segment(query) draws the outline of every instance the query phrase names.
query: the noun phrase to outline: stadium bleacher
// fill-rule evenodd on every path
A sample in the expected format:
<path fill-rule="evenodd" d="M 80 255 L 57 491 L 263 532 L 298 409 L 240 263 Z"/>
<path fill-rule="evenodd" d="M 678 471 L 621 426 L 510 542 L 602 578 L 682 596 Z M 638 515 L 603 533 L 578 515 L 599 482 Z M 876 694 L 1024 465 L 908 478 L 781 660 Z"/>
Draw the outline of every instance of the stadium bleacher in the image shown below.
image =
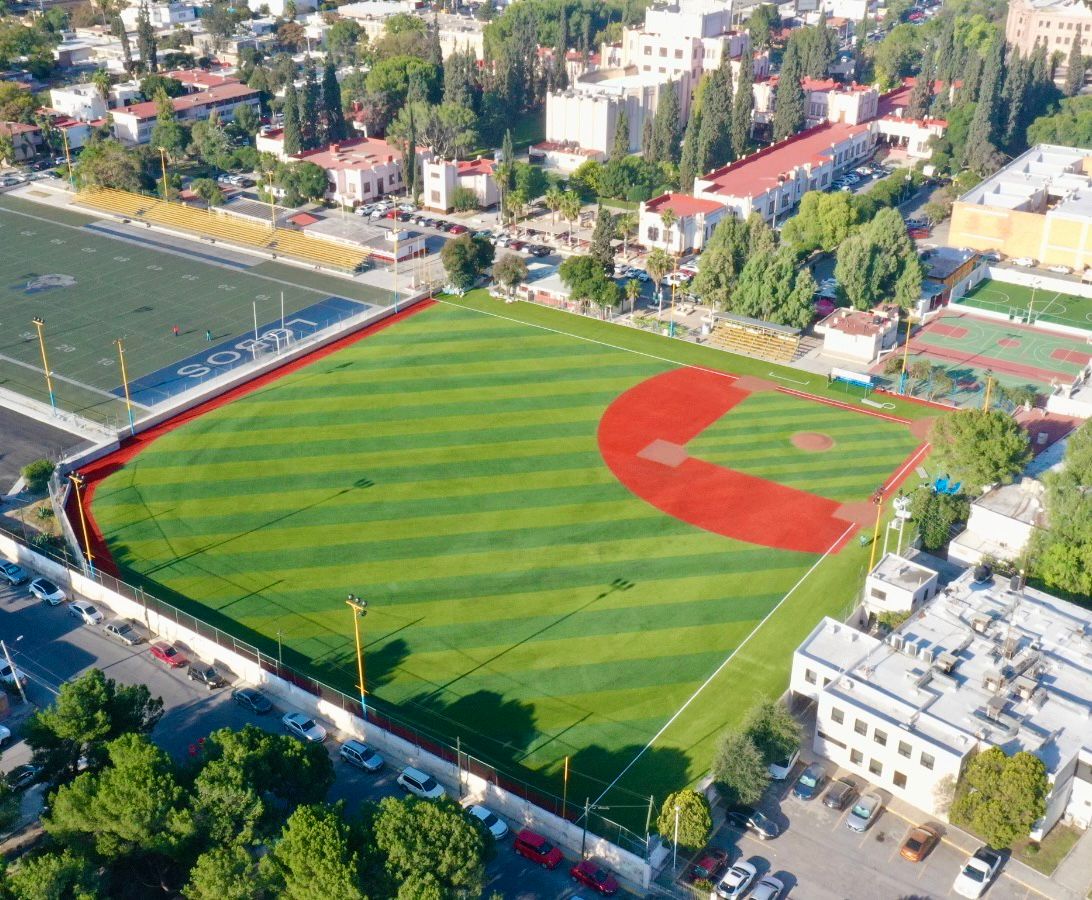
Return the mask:
<path fill-rule="evenodd" d="M 738 316 L 726 316 L 719 318 L 710 335 L 710 344 L 724 350 L 755 356 L 777 362 L 791 362 L 799 352 L 800 340 L 799 330 L 784 326 Z"/>

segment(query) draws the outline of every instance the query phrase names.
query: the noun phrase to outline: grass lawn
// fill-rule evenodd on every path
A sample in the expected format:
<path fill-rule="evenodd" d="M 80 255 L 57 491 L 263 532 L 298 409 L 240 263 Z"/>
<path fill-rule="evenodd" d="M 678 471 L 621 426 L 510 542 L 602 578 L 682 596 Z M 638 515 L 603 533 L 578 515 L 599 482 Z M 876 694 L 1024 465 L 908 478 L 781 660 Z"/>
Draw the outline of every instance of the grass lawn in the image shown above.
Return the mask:
<path fill-rule="evenodd" d="M 1041 842 L 1023 841 L 1017 843 L 1013 848 L 1013 854 L 1017 859 L 1049 877 L 1077 843 L 1083 833 L 1079 828 L 1058 823 L 1044 838 Z M 1036 846 L 1038 850 L 1031 850 Z"/>
<path fill-rule="evenodd" d="M 93 513 L 125 575 L 273 653 L 282 635 L 285 661 L 351 693 L 355 682 L 351 620 L 342 600 L 351 591 L 372 602 L 366 624 L 368 688 L 384 708 L 513 772 L 559 793 L 563 760 L 571 758 L 570 801 L 598 797 L 730 654 L 738 653 L 694 703 L 678 716 L 603 802 L 616 804 L 609 816 L 641 829 L 649 793 L 658 798 L 705 773 L 716 734 L 761 695 L 778 695 L 786 684 L 791 650 L 824 613 L 841 614 L 850 603 L 869 556 L 855 541 L 817 566 L 820 556 L 741 543 L 672 519 L 630 493 L 602 463 L 596 431 L 604 410 L 621 392 L 680 363 L 702 364 L 741 374 L 800 373 L 666 338 L 520 304 L 506 306 L 479 294 L 429 309 L 166 435 L 97 488 Z M 905 428 L 799 398 L 762 394 L 770 407 L 727 415 L 707 432 L 709 459 L 727 465 L 749 453 L 754 466 L 781 452 L 785 465 L 769 476 L 804 486 L 823 475 L 811 458 L 794 455 L 786 437 L 804 421 L 854 448 L 838 461 L 845 474 L 814 489 L 835 499 L 862 500 L 899 465 L 916 443 Z M 899 414 L 931 414 L 926 407 L 896 403 Z M 746 430 L 755 431 L 753 447 L 742 448 Z M 826 393 L 825 378 L 806 389 Z"/>

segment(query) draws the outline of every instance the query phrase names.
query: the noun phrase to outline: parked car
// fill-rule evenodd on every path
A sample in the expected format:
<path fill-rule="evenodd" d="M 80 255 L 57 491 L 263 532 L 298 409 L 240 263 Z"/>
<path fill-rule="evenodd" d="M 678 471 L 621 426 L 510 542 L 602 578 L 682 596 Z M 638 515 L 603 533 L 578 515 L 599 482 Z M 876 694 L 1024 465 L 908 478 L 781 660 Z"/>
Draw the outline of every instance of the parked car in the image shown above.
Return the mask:
<path fill-rule="evenodd" d="M 518 240 L 511 240 L 507 245 L 509 249 L 517 251 L 517 252 L 521 250 L 526 246 L 526 242 Z"/>
<path fill-rule="evenodd" d="M 466 226 L 455 222 L 448 230 L 448 233 L 456 235 L 461 235 L 466 233 L 470 230 Z"/>
<path fill-rule="evenodd" d="M 1036 260 L 1028 257 L 1019 257 L 1011 260 L 1013 265 L 1026 268 L 1030 268 L 1036 266 Z"/>
<path fill-rule="evenodd" d="M 907 233 L 910 238 L 916 240 L 921 240 L 929 238 L 931 234 L 931 229 L 927 226 L 921 226 L 919 227 L 909 228 Z"/>
<path fill-rule="evenodd" d="M 852 807 L 846 819 L 846 827 L 861 834 L 867 830 L 879 815 L 883 805 L 880 797 L 875 792 L 867 792 L 862 794 Z"/>
<path fill-rule="evenodd" d="M 13 686 L 17 683 L 25 686 L 28 681 L 26 674 L 21 670 L 15 668 L 5 660 L 0 660 L 0 681 Z"/>
<path fill-rule="evenodd" d="M 985 262 L 998 263 L 1002 262 L 1003 256 L 999 252 L 993 251 L 979 253 L 979 257 Z"/>
<path fill-rule="evenodd" d="M 29 575 L 22 567 L 14 563 L 6 562 L 0 562 L 0 577 L 7 581 L 10 585 L 15 586 L 25 583 L 29 580 Z"/>
<path fill-rule="evenodd" d="M 716 885 L 714 892 L 716 896 L 725 900 L 737 900 L 744 897 L 757 875 L 757 870 L 752 863 L 745 861 L 740 861 L 731 866 Z"/>
<path fill-rule="evenodd" d="M 103 615 L 94 605 L 87 601 L 81 600 L 76 600 L 69 603 L 69 614 L 76 618 L 81 620 L 83 624 L 94 625 L 101 623 L 103 620 Z"/>
<path fill-rule="evenodd" d="M 772 876 L 767 875 L 756 884 L 750 895 L 750 900 L 779 900 L 783 895 L 785 887 L 782 881 Z"/>
<path fill-rule="evenodd" d="M 616 879 L 598 862 L 593 858 L 583 860 L 575 865 L 570 870 L 570 875 L 573 880 L 605 896 L 614 895 L 619 890 L 619 885 Z"/>
<path fill-rule="evenodd" d="M 396 781 L 405 791 L 423 799 L 438 799 L 446 796 L 446 791 L 437 781 L 426 773 L 413 767 L 405 767 L 397 777 Z"/>
<path fill-rule="evenodd" d="M 847 778 L 842 778 L 832 782 L 823 799 L 824 806 L 839 811 L 844 810 L 855 794 L 856 790 L 855 784 Z"/>
<path fill-rule="evenodd" d="M 409 203 L 402 203 L 397 205 L 397 209 L 401 212 L 410 213 L 417 213 L 417 208 L 413 204 Z"/>
<path fill-rule="evenodd" d="M 302 713 L 296 712 L 288 712 L 282 718 L 282 725 L 286 732 L 308 743 L 321 743 L 326 740 L 327 734 L 326 729 Z"/>
<path fill-rule="evenodd" d="M 772 779 L 776 781 L 781 781 L 787 779 L 795 766 L 799 756 L 799 748 L 785 758 L 769 765 L 768 771 Z"/>
<path fill-rule="evenodd" d="M 17 791 L 25 789 L 35 782 L 42 771 L 41 767 L 30 764 L 24 764 L 16 767 L 6 774 L 5 780 L 10 788 Z"/>
<path fill-rule="evenodd" d="M 40 600 L 47 603 L 51 606 L 56 606 L 65 601 L 67 598 L 65 591 L 48 579 L 42 578 L 36 578 L 30 582 L 29 591 L 31 595 Z"/>
<path fill-rule="evenodd" d="M 167 642 L 156 642 L 150 646 L 149 651 L 153 657 L 172 668 L 180 668 L 188 665 L 189 661 L 183 653 L 176 647 L 172 644 Z"/>
<path fill-rule="evenodd" d="M 468 814 L 478 820 L 495 840 L 501 840 L 507 836 L 509 832 L 508 825 L 494 813 L 487 808 L 479 804 L 474 804 L 467 808 Z"/>
<path fill-rule="evenodd" d="M 726 815 L 726 821 L 733 827 L 746 831 L 752 831 L 762 840 L 767 840 L 775 838 L 780 834 L 780 827 L 761 812 L 749 807 L 741 807 L 730 811 Z"/>
<path fill-rule="evenodd" d="M 1063 265 L 1052 265 L 1048 267 L 1049 271 L 1059 274 L 1067 275 L 1071 273 L 1071 268 L 1067 266 Z"/>
<path fill-rule="evenodd" d="M 103 630 L 107 635 L 120 641 L 128 646 L 134 646 L 142 642 L 143 638 L 133 627 L 130 623 L 122 619 L 115 619 L 103 624 Z"/>
<path fill-rule="evenodd" d="M 545 245 L 530 245 L 527 251 L 532 256 L 541 258 L 547 256 L 553 252 L 553 248 Z"/>
<path fill-rule="evenodd" d="M 631 275 L 641 282 L 646 283 L 650 281 L 650 277 L 646 270 L 635 268 L 631 270 Z"/>
<path fill-rule="evenodd" d="M 11 730 L 6 726 L 0 725 L 0 747 L 5 746 L 7 742 L 11 737 Z"/>
<path fill-rule="evenodd" d="M 921 862 L 939 841 L 939 834 L 935 828 L 927 825 L 911 828 L 900 848 L 900 855 L 905 859 L 912 862 Z"/>
<path fill-rule="evenodd" d="M 548 869 L 554 869 L 563 861 L 563 856 L 560 850 L 554 846 L 542 835 L 528 829 L 523 829 L 516 836 L 513 847 L 513 851 Z"/>
<path fill-rule="evenodd" d="M 203 684 L 209 691 L 226 686 L 226 682 L 213 666 L 201 662 L 197 662 L 190 665 L 187 670 L 187 677 L 191 680 Z"/>
<path fill-rule="evenodd" d="M 1003 859 L 1002 854 L 987 847 L 982 847 L 966 860 L 953 884 L 953 892 L 959 896 L 975 900 L 983 894 L 1000 869 Z"/>
<path fill-rule="evenodd" d="M 272 708 L 272 704 L 262 692 L 252 688 L 239 688 L 232 691 L 231 698 L 241 706 L 258 715 L 268 713 Z"/>
<path fill-rule="evenodd" d="M 384 765 L 384 759 L 380 754 L 363 742 L 351 739 L 343 742 L 339 750 L 339 756 L 348 763 L 362 770 L 373 774 L 381 770 Z"/>
<path fill-rule="evenodd" d="M 703 880 L 716 883 L 728 866 L 729 858 L 728 852 L 719 848 L 707 848 L 701 857 L 691 865 L 686 874 L 686 880 L 691 883 Z"/>
<path fill-rule="evenodd" d="M 823 767 L 816 763 L 809 764 L 797 779 L 792 790 L 793 795 L 802 800 L 811 800 L 819 794 L 826 777 Z"/>

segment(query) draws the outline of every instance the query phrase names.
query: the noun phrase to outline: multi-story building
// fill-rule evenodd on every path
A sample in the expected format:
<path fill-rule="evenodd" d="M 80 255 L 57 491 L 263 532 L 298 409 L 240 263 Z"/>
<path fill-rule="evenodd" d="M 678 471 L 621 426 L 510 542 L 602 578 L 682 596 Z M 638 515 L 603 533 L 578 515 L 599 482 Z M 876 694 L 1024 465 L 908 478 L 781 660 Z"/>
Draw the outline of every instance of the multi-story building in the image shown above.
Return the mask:
<path fill-rule="evenodd" d="M 1081 271 L 1092 264 L 1092 149 L 1037 144 L 958 199 L 954 204 L 948 243 L 954 246 L 1001 252 L 1012 257 L 1028 257 L 1047 265 L 1064 265 Z"/>
<path fill-rule="evenodd" d="M 96 84 L 86 83 L 53 88 L 50 92 L 51 108 L 62 115 L 81 121 L 87 122 L 104 118 L 109 107 Z"/>
<path fill-rule="evenodd" d="M 197 4 L 173 2 L 145 3 L 148 13 L 149 21 L 154 29 L 165 29 L 197 21 Z M 120 17 L 127 30 L 135 32 L 142 3 L 133 3 L 121 11 Z"/>
<path fill-rule="evenodd" d="M 1006 20 L 1006 41 L 1026 55 L 1032 53 L 1038 44 L 1045 44 L 1049 55 L 1057 51 L 1066 57 L 1075 37 L 1079 37 L 1083 54 L 1092 56 L 1092 10 L 1081 0 L 1010 0 Z"/>
<path fill-rule="evenodd" d="M 455 191 L 460 188 L 472 191 L 477 198 L 478 205 L 482 208 L 489 208 L 500 201 L 499 189 L 494 174 L 495 164 L 493 160 L 479 157 L 475 160 L 457 161 L 439 159 L 426 162 L 422 164 L 423 200 L 424 206 L 429 209 L 447 212 L 453 209 L 455 204 Z"/>
<path fill-rule="evenodd" d="M 850 82 L 848 86 L 832 79 L 815 79 L 804 77 L 801 82 L 805 95 L 806 125 L 810 127 L 826 121 L 856 124 L 876 118 L 878 112 L 879 94 L 875 88 Z M 754 119 L 757 124 L 771 122 L 776 108 L 776 93 L 779 76 L 773 75 L 757 81 L 753 85 L 754 105 Z"/>
<path fill-rule="evenodd" d="M 42 138 L 41 129 L 36 125 L 29 125 L 24 123 L 0 121 L 0 136 L 10 139 L 14 152 L 13 158 L 9 159 L 0 158 L 0 164 L 11 164 L 25 161 L 34 157 L 39 151 L 42 145 Z"/>
<path fill-rule="evenodd" d="M 259 109 L 259 91 L 235 82 L 216 85 L 206 90 L 180 96 L 171 100 L 177 119 L 186 124 L 208 119 L 215 111 L 223 122 L 232 122 L 236 110 L 242 106 L 249 106 L 257 113 Z M 148 101 L 112 111 L 115 136 L 124 143 L 131 145 L 148 143 L 156 120 L 157 110 L 155 101 Z"/>
<path fill-rule="evenodd" d="M 789 690 L 816 703 L 813 752 L 929 814 L 943 817 L 954 784 L 970 754 L 992 747 L 1032 753 L 1044 762 L 1050 786 L 1046 813 L 1032 832 L 1038 838 L 1063 817 L 1086 829 L 1092 819 L 1092 730 L 1088 726 L 1092 700 L 1092 612 L 1011 580 L 969 570 L 930 599 L 927 594 L 913 606 L 913 615 L 883 640 L 826 617 L 794 652 Z M 930 583 L 914 577 L 914 585 Z"/>
<path fill-rule="evenodd" d="M 1046 527 L 1047 519 L 1043 497 L 1045 492 L 1043 483 L 1033 478 L 1024 478 L 1015 483 L 993 487 L 972 502 L 966 528 L 950 542 L 948 552 L 949 560 L 971 565 L 979 564 L 984 559 L 1003 560 L 1018 563 L 1023 558 L 1035 532 Z"/>

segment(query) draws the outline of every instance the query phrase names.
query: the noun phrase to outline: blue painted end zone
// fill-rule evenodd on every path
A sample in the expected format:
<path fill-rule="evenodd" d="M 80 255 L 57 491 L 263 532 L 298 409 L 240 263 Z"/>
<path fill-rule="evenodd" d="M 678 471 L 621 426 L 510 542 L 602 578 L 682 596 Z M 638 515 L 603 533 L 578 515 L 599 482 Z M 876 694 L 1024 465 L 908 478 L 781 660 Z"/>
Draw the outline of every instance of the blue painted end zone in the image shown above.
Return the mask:
<path fill-rule="evenodd" d="M 322 330 L 350 316 L 359 314 L 373 308 L 370 304 L 341 297 L 329 297 L 292 314 L 286 314 L 283 327 L 279 319 L 259 327 L 257 341 L 252 333 L 209 344 L 205 349 L 168 366 L 130 382 L 130 395 L 133 403 L 146 407 L 152 407 L 205 381 L 223 374 L 251 360 L 257 355 L 273 353 L 296 341 Z M 124 397 L 124 386 L 119 386 L 112 391 L 119 397 Z"/>

